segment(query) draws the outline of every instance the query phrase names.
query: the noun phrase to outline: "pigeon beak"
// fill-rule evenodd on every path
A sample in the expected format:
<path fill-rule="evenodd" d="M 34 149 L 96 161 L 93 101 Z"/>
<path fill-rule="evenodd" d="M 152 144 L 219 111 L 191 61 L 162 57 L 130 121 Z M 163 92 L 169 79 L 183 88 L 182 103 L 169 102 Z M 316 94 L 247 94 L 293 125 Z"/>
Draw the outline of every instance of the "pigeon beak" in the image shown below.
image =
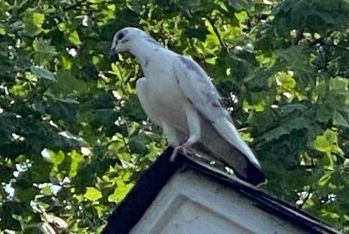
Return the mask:
<path fill-rule="evenodd" d="M 117 53 L 115 49 L 116 48 L 112 48 L 110 52 L 110 59 L 113 61 L 115 61 L 117 57 Z"/>

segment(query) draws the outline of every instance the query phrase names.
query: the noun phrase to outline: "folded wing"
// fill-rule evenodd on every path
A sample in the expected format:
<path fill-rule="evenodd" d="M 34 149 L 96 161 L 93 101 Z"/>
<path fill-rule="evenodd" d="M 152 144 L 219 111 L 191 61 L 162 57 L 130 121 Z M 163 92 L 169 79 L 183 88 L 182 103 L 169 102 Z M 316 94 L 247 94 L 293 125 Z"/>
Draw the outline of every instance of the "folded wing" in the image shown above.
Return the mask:
<path fill-rule="evenodd" d="M 174 76 L 179 88 L 185 97 L 199 113 L 202 117 L 202 124 L 203 134 L 201 143 L 231 167 L 236 170 L 237 174 L 245 179 L 249 176 L 253 176 L 255 181 L 261 182 L 265 179 L 260 171 L 260 166 L 252 151 L 240 135 L 233 124 L 228 112 L 223 107 L 220 102 L 220 97 L 216 89 L 203 69 L 194 61 L 190 57 L 178 56 L 173 62 L 172 67 Z M 251 173 L 256 175 L 247 175 Z M 228 155 L 220 155 L 224 153 Z"/>

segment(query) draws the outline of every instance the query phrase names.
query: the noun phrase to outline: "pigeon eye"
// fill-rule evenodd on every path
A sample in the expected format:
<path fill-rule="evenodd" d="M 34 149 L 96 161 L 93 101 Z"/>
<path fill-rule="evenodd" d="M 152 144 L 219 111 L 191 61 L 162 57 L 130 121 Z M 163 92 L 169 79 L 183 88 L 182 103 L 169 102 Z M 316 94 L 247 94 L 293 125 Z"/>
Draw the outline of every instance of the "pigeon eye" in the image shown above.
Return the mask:
<path fill-rule="evenodd" d="M 120 40 L 123 38 L 124 38 L 125 34 L 124 33 L 120 33 L 119 35 L 118 33 L 117 39 Z"/>

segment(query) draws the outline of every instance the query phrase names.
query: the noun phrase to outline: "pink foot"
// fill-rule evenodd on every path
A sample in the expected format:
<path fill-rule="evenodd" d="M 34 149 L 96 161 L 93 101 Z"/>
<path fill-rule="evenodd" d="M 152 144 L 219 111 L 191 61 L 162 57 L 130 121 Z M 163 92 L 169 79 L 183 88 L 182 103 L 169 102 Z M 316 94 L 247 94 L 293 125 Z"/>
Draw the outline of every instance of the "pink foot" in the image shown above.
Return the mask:
<path fill-rule="evenodd" d="M 171 155 L 170 160 L 171 162 L 174 161 L 177 155 L 179 150 L 183 150 L 182 151 L 184 155 L 187 155 L 188 149 L 191 146 L 186 143 L 183 144 L 175 147 L 173 153 Z"/>

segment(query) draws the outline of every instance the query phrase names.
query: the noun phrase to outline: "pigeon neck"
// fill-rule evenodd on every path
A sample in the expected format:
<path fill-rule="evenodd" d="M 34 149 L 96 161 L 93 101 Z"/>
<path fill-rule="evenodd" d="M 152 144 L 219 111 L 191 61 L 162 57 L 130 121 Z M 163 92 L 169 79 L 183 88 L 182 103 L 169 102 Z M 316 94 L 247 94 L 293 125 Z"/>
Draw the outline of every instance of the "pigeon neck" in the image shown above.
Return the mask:
<path fill-rule="evenodd" d="M 160 44 L 157 43 L 154 39 L 150 37 L 145 37 L 147 38 L 141 38 L 141 39 L 134 42 L 130 49 L 130 52 L 135 56 L 142 66 L 146 65 L 147 64 L 150 57 L 150 55 L 153 51 L 157 51 L 163 48 Z"/>

